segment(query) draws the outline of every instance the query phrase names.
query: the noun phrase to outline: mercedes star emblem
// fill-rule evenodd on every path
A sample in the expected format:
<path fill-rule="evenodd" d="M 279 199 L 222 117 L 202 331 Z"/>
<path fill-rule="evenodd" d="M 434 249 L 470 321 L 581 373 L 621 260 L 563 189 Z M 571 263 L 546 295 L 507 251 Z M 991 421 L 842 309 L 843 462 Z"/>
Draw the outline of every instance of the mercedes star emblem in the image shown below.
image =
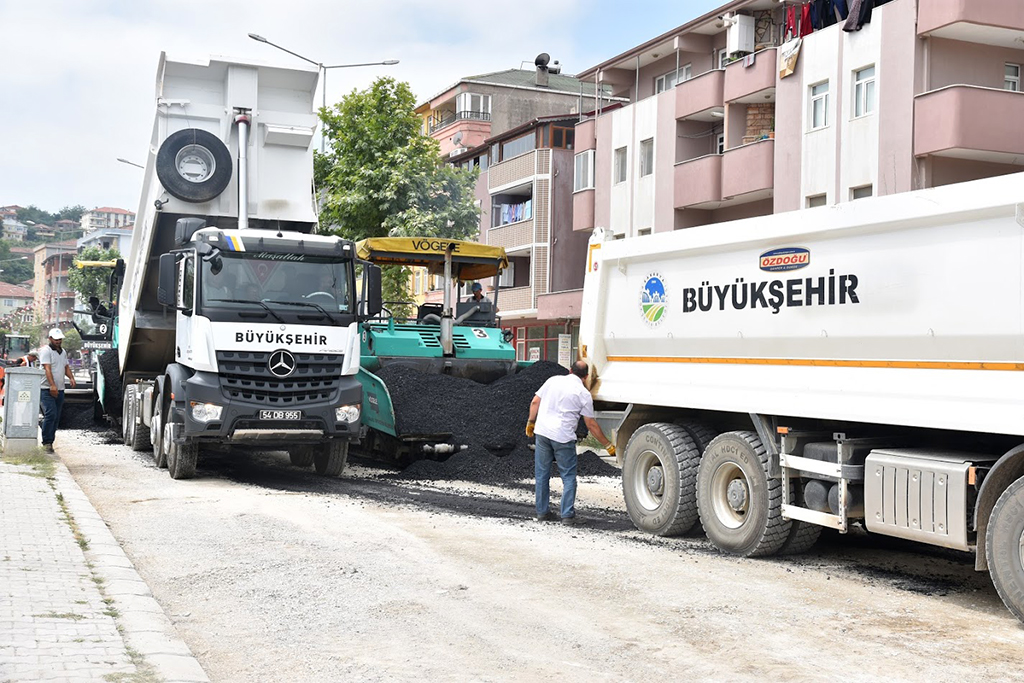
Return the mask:
<path fill-rule="evenodd" d="M 283 350 L 272 352 L 268 361 L 268 368 L 271 373 L 277 377 L 282 378 L 289 376 L 295 370 L 296 364 L 295 357 L 289 351 Z"/>

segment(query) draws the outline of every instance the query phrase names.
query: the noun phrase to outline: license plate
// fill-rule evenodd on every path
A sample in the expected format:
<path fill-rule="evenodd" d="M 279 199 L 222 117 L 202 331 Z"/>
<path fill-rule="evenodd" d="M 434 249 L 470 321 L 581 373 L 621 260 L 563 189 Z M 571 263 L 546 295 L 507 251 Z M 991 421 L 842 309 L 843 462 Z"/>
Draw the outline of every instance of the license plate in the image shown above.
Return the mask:
<path fill-rule="evenodd" d="M 297 410 L 261 410 L 258 417 L 262 420 L 297 420 L 302 418 L 302 412 Z"/>

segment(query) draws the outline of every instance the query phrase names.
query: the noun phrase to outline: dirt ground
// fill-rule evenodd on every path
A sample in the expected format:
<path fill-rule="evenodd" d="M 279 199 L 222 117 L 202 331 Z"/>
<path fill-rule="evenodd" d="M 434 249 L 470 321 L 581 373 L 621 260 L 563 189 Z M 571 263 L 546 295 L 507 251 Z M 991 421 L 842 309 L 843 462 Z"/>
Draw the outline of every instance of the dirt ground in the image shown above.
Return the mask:
<path fill-rule="evenodd" d="M 444 680 L 646 681 L 680 677 L 719 680 L 1024 680 L 1024 629 L 1004 608 L 985 574 L 976 573 L 969 555 L 863 535 L 827 536 L 810 552 L 798 557 L 746 560 L 721 555 L 700 535 L 662 540 L 636 531 L 626 516 L 617 477 L 586 477 L 579 486 L 578 513 L 589 522 L 580 529 L 532 521 L 532 471 L 513 487 L 397 479 L 387 470 L 356 464 L 340 479 L 328 480 L 290 466 L 286 454 L 203 455 L 196 480 L 175 482 L 153 465 L 151 454 L 131 452 L 110 435 L 68 430 L 58 434 L 57 450 L 213 681 Z"/>

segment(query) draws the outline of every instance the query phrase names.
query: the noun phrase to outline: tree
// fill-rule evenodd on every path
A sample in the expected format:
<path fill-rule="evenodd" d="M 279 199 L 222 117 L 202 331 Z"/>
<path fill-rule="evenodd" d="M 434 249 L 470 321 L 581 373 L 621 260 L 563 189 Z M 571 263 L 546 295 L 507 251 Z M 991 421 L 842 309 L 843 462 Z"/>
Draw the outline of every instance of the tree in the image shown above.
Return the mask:
<path fill-rule="evenodd" d="M 30 206 L 17 209 L 17 217 L 20 222 L 25 223 L 31 222 L 52 225 L 56 218 L 54 215 L 31 204 Z"/>
<path fill-rule="evenodd" d="M 68 280 L 70 288 L 78 293 L 83 301 L 87 301 L 91 297 L 95 296 L 103 300 L 109 299 L 108 284 L 111 270 L 107 268 L 79 268 L 76 264 L 80 261 L 108 261 L 120 258 L 118 250 L 114 249 L 104 250 L 98 247 L 88 247 L 75 257 L 71 268 L 68 274 Z"/>
<path fill-rule="evenodd" d="M 329 147 L 327 154 L 315 156 L 314 170 L 317 187 L 322 191 L 321 222 L 336 234 L 353 240 L 384 236 L 428 236 L 464 239 L 477 233 L 480 215 L 473 196 L 478 171 L 457 169 L 442 162 L 438 142 L 421 134 L 421 120 L 415 113 L 415 100 L 408 84 L 386 77 L 377 80 L 366 90 L 352 92 L 331 108 L 321 110 L 320 115 Z M 385 301 L 409 300 L 409 270 L 401 267 L 385 267 L 383 276 Z"/>
<path fill-rule="evenodd" d="M 12 243 L 7 240 L 0 240 L 0 276 L 1 281 L 13 284 L 17 284 L 33 278 L 34 270 L 33 261 L 31 257 L 22 258 L 22 256 L 11 253 Z"/>
<path fill-rule="evenodd" d="M 77 222 L 81 222 L 81 217 L 87 210 L 85 206 L 79 204 L 74 206 L 63 206 L 55 215 L 55 220 L 61 220 L 68 219 Z"/>
<path fill-rule="evenodd" d="M 69 355 L 78 351 L 82 348 L 83 342 L 79 333 L 77 330 L 72 328 L 65 331 L 62 347 Z"/>

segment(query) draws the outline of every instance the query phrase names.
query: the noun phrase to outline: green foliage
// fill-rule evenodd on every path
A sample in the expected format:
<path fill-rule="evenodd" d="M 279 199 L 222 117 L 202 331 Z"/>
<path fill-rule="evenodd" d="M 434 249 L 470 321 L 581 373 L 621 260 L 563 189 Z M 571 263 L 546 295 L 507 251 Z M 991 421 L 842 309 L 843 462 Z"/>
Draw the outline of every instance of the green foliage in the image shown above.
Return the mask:
<path fill-rule="evenodd" d="M 83 301 L 87 302 L 90 297 L 97 296 L 103 301 L 107 301 L 110 296 L 108 286 L 111 269 L 107 268 L 79 268 L 74 264 L 80 261 L 107 261 L 121 258 L 117 249 L 104 250 L 98 247 L 88 247 L 74 258 L 73 265 L 68 274 L 69 287 L 78 293 Z"/>
<path fill-rule="evenodd" d="M 15 244 L 8 240 L 0 240 L 0 280 L 8 283 L 17 284 L 32 278 L 34 265 L 31 256 L 22 259 L 20 255 L 12 254 L 11 249 Z"/>
<path fill-rule="evenodd" d="M 82 216 L 87 210 L 85 206 L 79 204 L 74 206 L 63 206 L 55 215 L 56 220 L 72 220 L 76 222 L 80 222 Z"/>
<path fill-rule="evenodd" d="M 478 177 L 477 170 L 461 170 L 443 163 L 437 142 L 421 134 L 421 119 L 415 113 L 415 100 L 408 84 L 387 77 L 376 80 L 368 90 L 352 92 L 331 108 L 321 110 L 320 115 L 329 147 L 327 154 L 315 154 L 314 165 L 316 185 L 321 194 L 321 223 L 336 234 L 354 240 L 385 236 L 430 236 L 466 239 L 478 233 L 479 211 L 475 202 L 474 188 Z M 407 301 L 412 298 L 409 289 L 409 269 L 392 266 L 383 268 L 383 297 L 385 301 Z M 409 308 L 390 307 L 397 316 L 409 315 Z"/>
<path fill-rule="evenodd" d="M 18 209 L 17 214 L 18 220 L 22 222 L 28 222 L 41 223 L 53 227 L 57 220 L 69 219 L 77 222 L 81 220 L 81 216 L 87 210 L 83 205 L 69 206 L 65 206 L 55 213 L 51 213 L 39 208 L 34 205 Z"/>
<path fill-rule="evenodd" d="M 72 328 L 64 331 L 65 335 L 62 344 L 62 348 L 69 354 L 71 354 L 81 350 L 83 343 L 79 333 L 76 329 Z"/>

